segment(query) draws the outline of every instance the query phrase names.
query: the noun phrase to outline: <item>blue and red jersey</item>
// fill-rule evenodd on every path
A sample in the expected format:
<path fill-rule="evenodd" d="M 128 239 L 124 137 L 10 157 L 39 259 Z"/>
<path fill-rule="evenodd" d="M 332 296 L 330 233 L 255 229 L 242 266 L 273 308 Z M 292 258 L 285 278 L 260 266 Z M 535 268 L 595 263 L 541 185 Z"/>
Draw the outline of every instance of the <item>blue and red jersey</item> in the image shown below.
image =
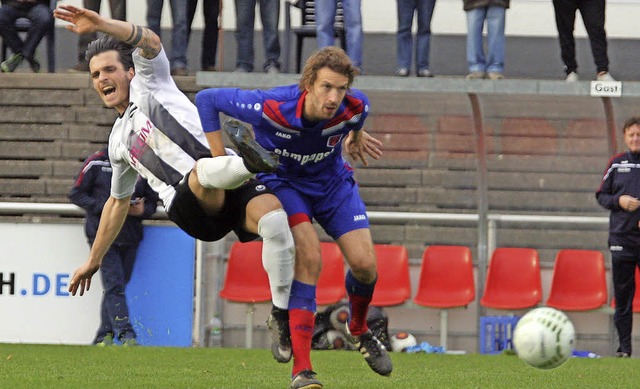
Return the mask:
<path fill-rule="evenodd" d="M 297 85 L 289 85 L 266 90 L 246 90 L 231 88 L 209 89 L 199 92 L 195 98 L 204 132 L 218 131 L 221 127 L 219 114 L 223 113 L 252 125 L 256 139 L 263 147 L 280 155 L 280 167 L 276 174 L 282 178 L 320 180 L 351 176 L 351 168 L 342 156 L 342 141 L 350 131 L 361 129 L 368 113 L 369 107 L 368 98 L 360 90 L 350 89 L 333 119 L 310 123 L 302 118 L 306 91 L 300 91 Z"/>

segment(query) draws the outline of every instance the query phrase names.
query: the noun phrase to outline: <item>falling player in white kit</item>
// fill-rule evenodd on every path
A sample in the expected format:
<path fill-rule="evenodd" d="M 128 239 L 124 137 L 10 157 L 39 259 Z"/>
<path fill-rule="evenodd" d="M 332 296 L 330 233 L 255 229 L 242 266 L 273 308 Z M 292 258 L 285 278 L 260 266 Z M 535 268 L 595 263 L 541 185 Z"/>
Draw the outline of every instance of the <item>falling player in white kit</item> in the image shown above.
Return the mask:
<path fill-rule="evenodd" d="M 107 107 L 114 108 L 119 113 L 109 138 L 109 156 L 113 169 L 111 193 L 102 213 L 96 238 L 86 262 L 77 269 L 71 278 L 69 290 L 73 295 L 89 290 L 92 277 L 98 270 L 104 255 L 122 227 L 138 175 L 144 177 L 161 198 L 170 219 L 193 237 L 206 241 L 218 240 L 233 230 L 242 242 L 262 237 L 263 241 L 263 265 L 269 276 L 273 303 L 272 316 L 278 328 L 272 349 L 276 358 L 290 357 L 291 346 L 288 328 L 288 301 L 293 277 L 294 255 L 293 239 L 288 226 L 287 217 L 278 198 L 261 183 L 253 179 L 256 173 L 274 171 L 278 165 L 278 157 L 262 148 L 245 134 L 248 130 L 235 121 L 228 121 L 226 125 L 235 128 L 239 137 L 233 140 L 243 158 L 225 148 L 219 133 L 203 134 L 197 109 L 177 87 L 170 75 L 169 63 L 158 36 L 147 28 L 103 17 L 93 11 L 61 4 L 54 12 L 54 17 L 72 23 L 66 28 L 79 34 L 101 32 L 107 35 L 89 44 L 87 54 L 93 86 Z"/>

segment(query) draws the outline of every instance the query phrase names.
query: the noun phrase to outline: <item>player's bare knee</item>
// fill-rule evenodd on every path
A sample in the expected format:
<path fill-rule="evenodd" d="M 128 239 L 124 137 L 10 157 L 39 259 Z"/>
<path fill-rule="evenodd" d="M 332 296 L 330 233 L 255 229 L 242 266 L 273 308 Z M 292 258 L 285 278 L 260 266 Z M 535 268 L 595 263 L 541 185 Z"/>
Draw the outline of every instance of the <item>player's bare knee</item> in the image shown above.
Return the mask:
<path fill-rule="evenodd" d="M 375 281 L 377 277 L 377 273 L 375 263 L 373 266 L 367 261 L 353 261 L 349 263 L 349 265 L 352 273 L 355 278 L 361 282 L 369 284 Z"/>

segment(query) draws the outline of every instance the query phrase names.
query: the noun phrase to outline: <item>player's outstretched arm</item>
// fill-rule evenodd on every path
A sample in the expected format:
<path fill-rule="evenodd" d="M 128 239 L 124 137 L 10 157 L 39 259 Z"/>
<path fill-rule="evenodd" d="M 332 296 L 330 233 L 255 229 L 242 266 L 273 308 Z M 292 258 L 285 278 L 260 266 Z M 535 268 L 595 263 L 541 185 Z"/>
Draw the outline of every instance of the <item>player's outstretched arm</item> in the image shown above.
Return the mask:
<path fill-rule="evenodd" d="M 161 42 L 159 37 L 152 31 L 148 28 L 134 25 L 131 23 L 104 17 L 93 11 L 86 9 L 69 5 L 59 5 L 54 12 L 54 17 L 70 23 L 65 28 L 78 34 L 83 34 L 95 32 L 102 32 L 141 49 L 141 55 L 146 58 L 150 59 L 156 57 L 161 48 Z"/>
<path fill-rule="evenodd" d="M 69 292 L 75 296 L 79 289 L 81 297 L 84 293 L 84 291 L 90 289 L 92 276 L 97 272 L 101 264 L 103 258 L 110 246 L 117 236 L 120 231 L 128 213 L 130 202 L 130 196 L 122 199 L 109 198 L 104 206 L 95 240 L 92 245 L 88 259 L 74 273 L 70 281 L 69 288 Z"/>

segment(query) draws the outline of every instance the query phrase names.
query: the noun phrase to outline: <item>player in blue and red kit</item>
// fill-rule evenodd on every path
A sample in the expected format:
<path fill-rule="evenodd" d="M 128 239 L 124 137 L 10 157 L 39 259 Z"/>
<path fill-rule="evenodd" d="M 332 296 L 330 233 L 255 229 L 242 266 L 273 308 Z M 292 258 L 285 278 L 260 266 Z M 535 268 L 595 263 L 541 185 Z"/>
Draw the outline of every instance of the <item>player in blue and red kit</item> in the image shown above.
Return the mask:
<path fill-rule="evenodd" d="M 365 206 L 359 195 L 352 169 L 342 156 L 343 143 L 348 156 L 367 164 L 367 155 L 376 159 L 381 155 L 381 143 L 362 130 L 369 108 L 368 98 L 360 91 L 350 88 L 357 71 L 343 50 L 336 47 L 326 47 L 313 54 L 305 65 L 299 85 L 284 86 L 266 90 L 208 89 L 197 93 L 196 102 L 205 134 L 218 132 L 221 128 L 219 114 L 223 113 L 252 125 L 257 142 L 265 148 L 279 155 L 280 165 L 275 173 L 259 174 L 259 179 L 270 187 L 282 202 L 288 217 L 296 248 L 295 278 L 289 303 L 289 323 L 294 361 L 291 388 L 322 388 L 311 367 L 310 352 L 316 307 L 315 291 L 322 264 L 319 237 L 311 222 L 314 218 L 339 245 L 350 267 L 346 279 L 350 310 L 349 324 L 343 331 L 362 353 L 372 369 L 383 376 L 392 372 L 392 363 L 385 348 L 366 326 L 366 315 L 377 277 L 376 259 Z M 240 133 L 230 133 L 231 139 L 247 136 L 239 126 Z"/>

